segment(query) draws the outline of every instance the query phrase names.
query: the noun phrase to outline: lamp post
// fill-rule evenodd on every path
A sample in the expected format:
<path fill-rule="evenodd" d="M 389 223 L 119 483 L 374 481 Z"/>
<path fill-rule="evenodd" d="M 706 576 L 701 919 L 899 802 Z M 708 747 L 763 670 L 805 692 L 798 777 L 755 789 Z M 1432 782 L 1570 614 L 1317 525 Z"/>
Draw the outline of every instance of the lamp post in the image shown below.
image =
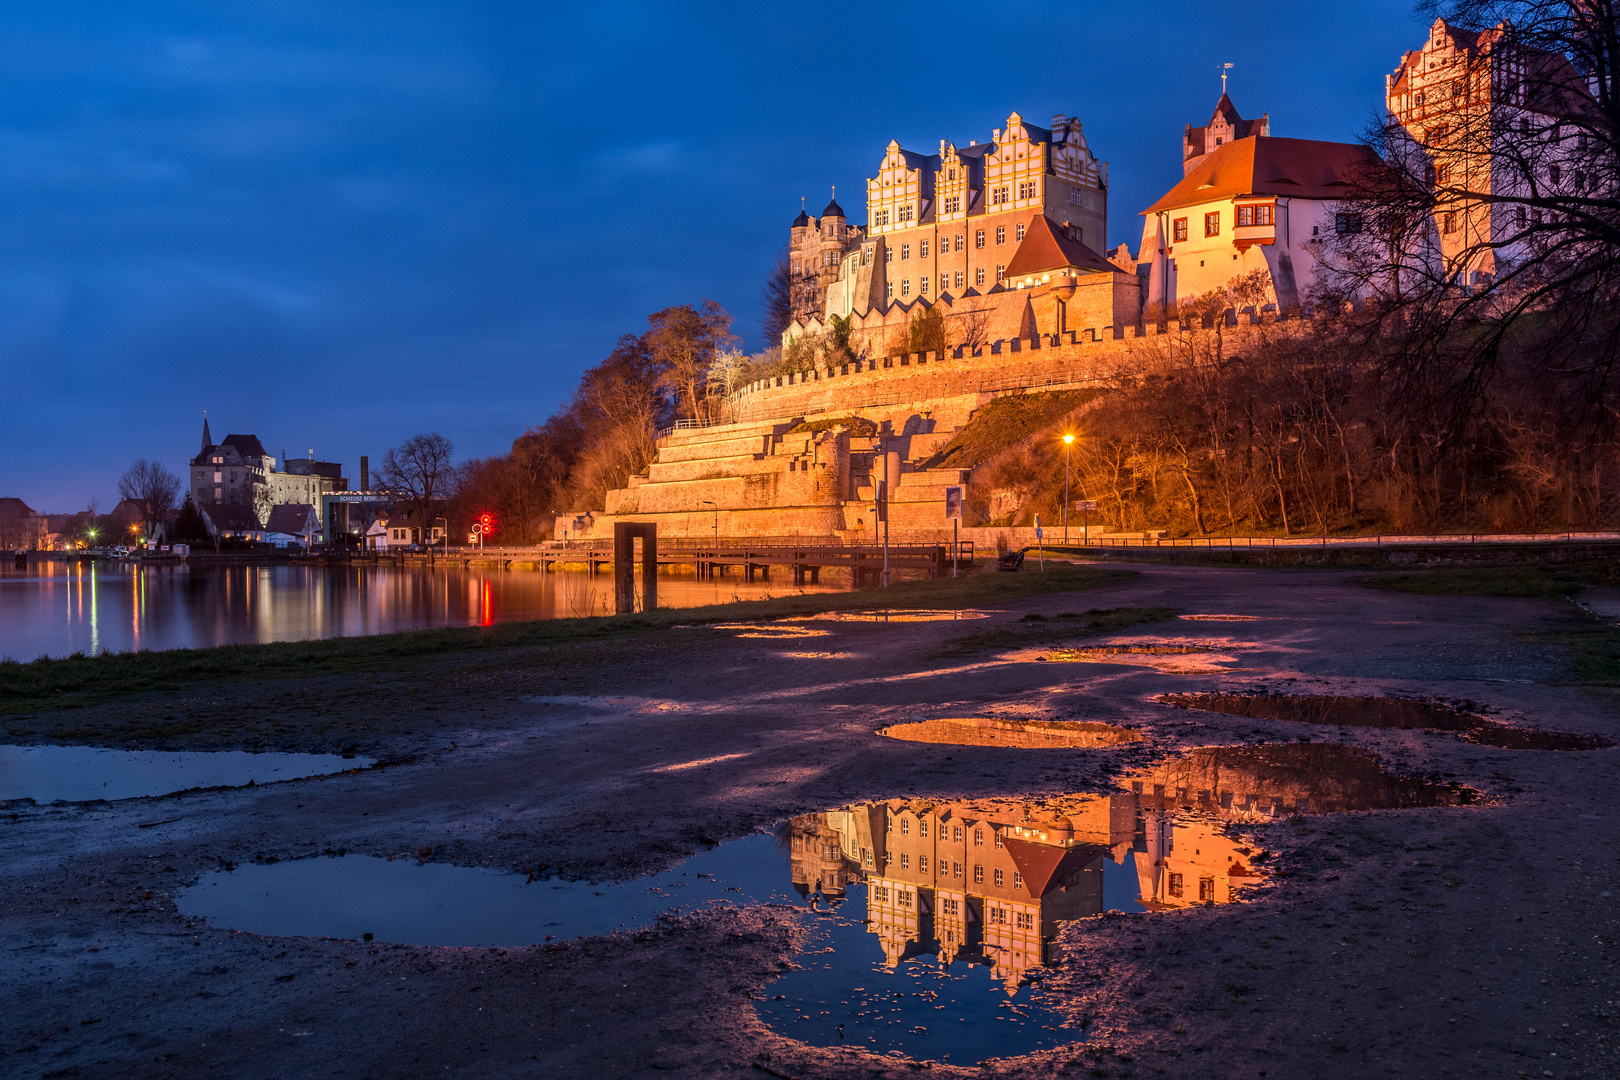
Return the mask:
<path fill-rule="evenodd" d="M 1065 544 L 1069 542 L 1068 519 L 1070 495 L 1070 457 L 1071 449 L 1075 436 L 1071 434 L 1066 434 L 1062 437 L 1065 447 L 1065 486 L 1063 522 Z"/>

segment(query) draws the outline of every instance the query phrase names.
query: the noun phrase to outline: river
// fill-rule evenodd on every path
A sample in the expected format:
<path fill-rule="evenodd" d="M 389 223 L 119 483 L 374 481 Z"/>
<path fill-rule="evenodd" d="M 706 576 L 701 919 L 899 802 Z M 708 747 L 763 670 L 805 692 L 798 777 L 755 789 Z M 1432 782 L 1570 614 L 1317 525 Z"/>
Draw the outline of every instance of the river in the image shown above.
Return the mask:
<path fill-rule="evenodd" d="M 466 626 L 612 613 L 614 583 L 610 573 L 590 575 L 581 570 L 546 573 L 478 567 L 243 565 L 213 564 L 146 566 L 117 562 L 80 562 L 33 562 L 26 568 L 0 568 L 0 658 L 30 660 L 44 656 L 181 648 L 375 634 L 434 627 Z M 659 574 L 659 607 L 676 608 L 812 592 L 841 591 L 842 586 L 826 584 L 797 587 L 780 581 L 745 583 L 738 574 L 700 581 L 691 571 Z"/>

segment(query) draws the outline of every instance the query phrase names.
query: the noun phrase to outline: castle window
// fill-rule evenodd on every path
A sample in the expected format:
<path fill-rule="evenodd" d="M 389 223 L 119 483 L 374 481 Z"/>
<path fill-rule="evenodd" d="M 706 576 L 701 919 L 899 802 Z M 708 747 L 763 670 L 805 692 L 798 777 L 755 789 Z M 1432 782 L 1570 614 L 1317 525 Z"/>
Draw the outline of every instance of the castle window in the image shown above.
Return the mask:
<path fill-rule="evenodd" d="M 909 853 L 901 853 L 900 859 L 901 863 L 901 870 L 909 870 Z"/>
<path fill-rule="evenodd" d="M 1068 201 L 1073 205 L 1082 205 L 1082 200 L 1080 190 L 1072 186 L 1068 191 Z"/>
<path fill-rule="evenodd" d="M 920 278 L 920 294 L 925 295 L 929 293 L 929 277 L 925 275 Z"/>
<path fill-rule="evenodd" d="M 1336 218 L 1336 232 L 1341 235 L 1361 233 L 1362 227 L 1362 219 L 1360 215 L 1349 213 L 1337 213 Z"/>
<path fill-rule="evenodd" d="M 1173 220 L 1172 227 L 1172 234 L 1173 242 L 1185 242 L 1188 238 L 1188 218 L 1178 218 Z"/>
<path fill-rule="evenodd" d="M 1178 873 L 1169 874 L 1168 891 L 1169 895 L 1173 897 L 1180 897 L 1184 895 L 1184 878 L 1182 874 Z"/>
<path fill-rule="evenodd" d="M 1261 226 L 1269 226 L 1274 225 L 1273 212 L 1274 208 L 1268 204 L 1255 207 L 1255 224 Z"/>
<path fill-rule="evenodd" d="M 960 213 L 961 201 L 960 196 L 950 196 L 944 199 L 944 211 L 948 214 Z"/>
<path fill-rule="evenodd" d="M 926 839 L 929 835 L 928 821 L 921 819 L 919 821 L 919 836 Z"/>
<path fill-rule="evenodd" d="M 1236 218 L 1235 223 L 1237 227 L 1253 226 L 1255 223 L 1255 207 L 1251 205 L 1241 205 L 1236 208 Z"/>
<path fill-rule="evenodd" d="M 998 226 L 996 229 L 996 243 L 999 245 L 1005 243 L 1006 235 L 1006 230 L 1004 226 Z"/>
<path fill-rule="evenodd" d="M 956 234 L 954 244 L 954 249 L 959 252 L 964 250 L 964 242 L 965 238 L 963 234 Z"/>
<path fill-rule="evenodd" d="M 982 883 L 984 879 L 983 869 L 982 865 L 975 865 L 973 869 L 973 880 L 977 883 Z"/>
<path fill-rule="evenodd" d="M 993 189 L 992 194 L 992 203 L 997 204 L 1006 204 L 1009 200 L 1010 188 L 1007 186 L 1000 186 Z"/>
<path fill-rule="evenodd" d="M 922 855 L 919 859 L 919 872 L 925 874 L 928 872 L 928 856 Z"/>
<path fill-rule="evenodd" d="M 986 235 L 984 229 L 976 230 L 975 241 L 975 248 L 980 249 L 985 248 L 985 243 Z"/>
<path fill-rule="evenodd" d="M 901 296 L 903 297 L 909 295 L 910 291 L 910 279 L 903 279 L 901 285 Z"/>
<path fill-rule="evenodd" d="M 1015 871 L 1013 875 L 1013 886 L 1020 889 L 1023 885 L 1023 880 L 1020 872 Z"/>
<path fill-rule="evenodd" d="M 952 181 L 956 180 L 956 169 L 951 167 L 948 171 L 948 179 Z"/>
<path fill-rule="evenodd" d="M 1005 279 L 1005 266 L 999 263 L 996 268 L 996 279 L 998 283 L 1004 283 Z M 997 833 L 997 846 L 1000 847 L 1000 837 Z"/>
<path fill-rule="evenodd" d="M 929 244 L 927 240 L 920 241 L 919 250 L 919 257 L 927 259 L 929 252 Z"/>
<path fill-rule="evenodd" d="M 901 253 L 900 257 L 902 261 L 910 259 L 910 244 L 901 244 Z"/>
<path fill-rule="evenodd" d="M 1018 184 L 1018 196 L 1020 200 L 1034 199 L 1037 194 L 1037 186 L 1035 181 L 1025 181 Z"/>
<path fill-rule="evenodd" d="M 893 259 L 894 251 L 893 247 L 886 247 L 885 256 L 885 263 L 892 263 Z"/>
<path fill-rule="evenodd" d="M 892 280 L 886 282 L 886 299 L 892 299 L 894 291 Z"/>
<path fill-rule="evenodd" d="M 1204 236 L 1209 237 L 1219 236 L 1220 232 L 1220 215 L 1219 211 L 1208 212 L 1204 216 Z"/>
<path fill-rule="evenodd" d="M 1020 242 L 1024 239 L 1025 233 L 1025 225 L 1021 223 L 1015 226 L 1015 240 Z"/>
<path fill-rule="evenodd" d="M 914 204 L 906 204 L 899 207 L 897 213 L 897 220 L 901 222 L 913 220 Z"/>
<path fill-rule="evenodd" d="M 1215 887 L 1213 878 L 1200 878 L 1199 883 L 1199 901 L 1213 902 L 1215 899 Z"/>
<path fill-rule="evenodd" d="M 1443 232 L 1449 234 L 1455 232 L 1456 227 L 1455 212 L 1447 212 L 1443 215 Z"/>
<path fill-rule="evenodd" d="M 909 835 L 910 830 L 909 827 L 909 819 L 901 818 L 901 835 Z"/>
<path fill-rule="evenodd" d="M 1004 885 L 1004 871 L 1000 868 L 996 868 L 994 871 L 994 884 L 999 887 Z"/>
<path fill-rule="evenodd" d="M 1004 847 L 1002 834 L 998 831 L 993 831 L 993 837 L 994 847 L 1000 849 Z"/>
<path fill-rule="evenodd" d="M 1034 918 L 1033 914 L 1027 913 L 1016 913 L 1016 924 L 1018 929 L 1030 930 L 1034 928 Z"/>
<path fill-rule="evenodd" d="M 954 272 L 954 287 L 960 290 L 963 286 L 964 278 L 964 272 L 959 270 Z M 960 834 L 956 839 L 960 840 Z"/>

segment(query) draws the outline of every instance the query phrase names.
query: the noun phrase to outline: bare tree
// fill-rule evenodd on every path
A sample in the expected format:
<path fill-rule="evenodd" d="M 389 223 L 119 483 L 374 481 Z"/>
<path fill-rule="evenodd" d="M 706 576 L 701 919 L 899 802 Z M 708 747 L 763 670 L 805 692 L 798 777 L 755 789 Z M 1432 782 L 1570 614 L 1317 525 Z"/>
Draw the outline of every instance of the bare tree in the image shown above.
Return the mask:
<path fill-rule="evenodd" d="M 398 447 L 387 451 L 377 473 L 382 485 L 421 516 L 437 511 L 441 503 L 454 491 L 455 469 L 451 460 L 452 444 L 444 435 L 433 433 L 413 436 Z"/>
<path fill-rule="evenodd" d="M 664 309 L 649 316 L 649 329 L 644 336 L 646 347 L 663 372 L 664 379 L 677 394 L 691 417 L 698 418 L 703 415 L 709 366 L 717 353 L 735 345 L 736 340 L 730 332 L 732 317 L 714 301 L 704 300 L 699 310 L 685 304 Z"/>
<path fill-rule="evenodd" d="M 772 268 L 761 290 L 762 311 L 760 329 L 767 345 L 779 345 L 783 333 L 793 320 L 793 285 L 788 248 L 784 247 L 777 255 Z"/>
<path fill-rule="evenodd" d="M 133 501 L 140 506 L 146 536 L 153 540 L 158 539 L 168 512 L 175 507 L 182 482 L 159 462 L 140 458 L 119 477 L 118 488 L 121 498 Z"/>
<path fill-rule="evenodd" d="M 1446 21 L 1435 25 L 1429 49 L 1444 63 L 1404 62 L 1391 84 L 1388 116 L 1367 137 L 1387 165 L 1360 178 L 1325 249 L 1324 296 L 1335 310 L 1352 298 L 1372 297 L 1379 303 L 1358 324 L 1404 385 L 1406 400 L 1419 407 L 1446 409 L 1454 435 L 1481 409 L 1487 387 L 1501 377 L 1545 384 L 1582 401 L 1587 420 L 1603 423 L 1612 413 L 1617 360 L 1620 356 L 1620 106 L 1615 67 L 1620 61 L 1620 13 L 1615 0 L 1430 0 L 1425 9 Z"/>

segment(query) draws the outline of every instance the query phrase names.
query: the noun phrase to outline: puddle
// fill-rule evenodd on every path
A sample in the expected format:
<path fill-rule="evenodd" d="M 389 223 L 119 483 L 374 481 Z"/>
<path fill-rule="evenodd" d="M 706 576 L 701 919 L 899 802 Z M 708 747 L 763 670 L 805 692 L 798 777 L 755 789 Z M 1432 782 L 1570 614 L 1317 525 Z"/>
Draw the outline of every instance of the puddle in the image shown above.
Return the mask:
<path fill-rule="evenodd" d="M 132 751 L 80 746 L 0 746 L 0 801 L 30 799 L 39 804 L 61 801 L 78 802 L 164 795 L 193 788 L 258 784 L 324 775 L 373 765 L 375 759 L 327 754 L 281 753 Z"/>
<path fill-rule="evenodd" d="M 883 622 L 925 622 L 982 619 L 997 613 L 993 611 L 969 609 L 951 610 L 920 610 L 890 610 L 836 611 L 801 617 L 794 621 Z"/>
<path fill-rule="evenodd" d="M 1228 673 L 1233 670 L 1230 666 L 1241 659 L 1240 653 L 1252 651 L 1253 645 L 1221 642 L 1216 644 L 1154 644 L 1026 649 L 1006 655 L 1007 660 L 1071 663 L 1101 663 L 1152 668 L 1168 674 L 1201 675 Z"/>
<path fill-rule="evenodd" d="M 1564 751 L 1593 750 L 1613 746 L 1613 742 L 1600 736 L 1516 727 L 1496 722 L 1465 710 L 1471 703 L 1460 709 L 1443 702 L 1395 698 L 1295 695 L 1168 694 L 1157 699 L 1169 705 L 1250 718 L 1336 726 L 1448 731 L 1470 742 L 1506 749 Z"/>
<path fill-rule="evenodd" d="M 729 631 L 737 638 L 782 639 L 791 639 L 821 637 L 829 636 L 830 630 L 783 623 L 717 623 L 707 624 L 710 629 Z"/>
<path fill-rule="evenodd" d="M 1265 879 L 1265 853 L 1225 829 L 1286 814 L 1466 803 L 1470 790 L 1392 776 L 1370 752 L 1323 743 L 1195 750 L 1138 773 L 1113 792 L 1041 799 L 888 800 L 792 818 L 773 835 L 755 834 L 695 855 L 668 871 L 616 885 L 529 879 L 523 874 L 350 855 L 247 865 L 206 875 L 176 897 L 179 911 L 217 926 L 267 935 L 362 937 L 413 945 L 512 946 L 647 926 L 664 913 L 694 911 L 713 904 L 792 903 L 809 919 L 810 943 L 754 1006 L 777 1032 L 814 1045 L 845 1045 L 962 1065 L 1080 1041 L 1084 1032 L 1063 1026 L 1067 1001 L 1046 989 L 1043 970 L 1061 960 L 1055 942 L 1063 923 L 1112 911 L 1150 912 L 1240 901 Z"/>
<path fill-rule="evenodd" d="M 1264 617 L 1248 615 L 1230 614 L 1184 614 L 1176 617 L 1182 620 L 1191 621 L 1236 622 L 1276 621 L 1286 621 L 1286 617 Z"/>
<path fill-rule="evenodd" d="M 1003 718 L 936 718 L 892 725 L 878 730 L 876 734 L 900 740 L 953 745 L 989 746 L 1029 749 L 1106 747 L 1140 740 L 1141 734 L 1135 730 L 1102 723 L 1007 719 Z"/>

